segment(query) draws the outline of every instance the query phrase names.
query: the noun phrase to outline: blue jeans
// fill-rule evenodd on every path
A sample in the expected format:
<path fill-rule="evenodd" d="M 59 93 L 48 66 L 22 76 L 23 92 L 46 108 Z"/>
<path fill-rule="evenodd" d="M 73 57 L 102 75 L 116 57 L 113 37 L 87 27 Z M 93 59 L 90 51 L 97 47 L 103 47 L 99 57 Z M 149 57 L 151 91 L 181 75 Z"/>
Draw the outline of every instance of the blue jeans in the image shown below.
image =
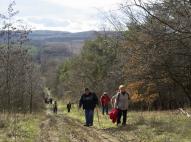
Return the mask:
<path fill-rule="evenodd" d="M 85 109 L 85 115 L 86 125 L 93 125 L 93 120 L 94 110 L 90 109 Z"/>

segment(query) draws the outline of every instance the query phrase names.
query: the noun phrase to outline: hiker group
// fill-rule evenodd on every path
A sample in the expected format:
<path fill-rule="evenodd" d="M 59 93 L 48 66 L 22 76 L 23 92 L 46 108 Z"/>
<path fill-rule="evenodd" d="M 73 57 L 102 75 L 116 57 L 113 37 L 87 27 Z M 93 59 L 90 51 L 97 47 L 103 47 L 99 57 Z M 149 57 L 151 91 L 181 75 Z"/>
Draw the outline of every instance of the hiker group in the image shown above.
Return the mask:
<path fill-rule="evenodd" d="M 129 103 L 129 95 L 126 90 L 124 85 L 120 85 L 119 88 L 119 89 L 115 95 L 111 98 L 109 96 L 105 91 L 102 96 L 100 98 L 100 102 L 102 109 L 102 113 L 103 115 L 108 114 L 113 123 L 117 122 L 117 126 L 119 126 L 120 123 L 121 125 L 121 117 L 123 117 L 122 121 L 122 125 L 125 126 L 126 124 L 128 107 Z M 98 103 L 98 98 L 96 94 L 92 92 L 87 88 L 85 88 L 85 92 L 82 95 L 79 102 L 79 108 L 83 107 L 85 114 L 85 122 L 84 126 L 88 126 L 88 127 L 93 125 L 93 123 L 94 111 L 99 102 Z M 109 105 L 111 103 L 112 108 L 109 112 Z"/>
<path fill-rule="evenodd" d="M 52 99 L 48 98 L 45 98 L 45 103 L 51 105 L 52 107 L 52 112 L 56 114 L 57 114 L 58 109 L 58 105 L 56 100 L 54 100 L 51 98 Z M 72 105 L 69 101 L 66 106 L 67 110 L 68 114 L 69 113 L 72 107 Z M 47 100 L 51 100 L 52 101 L 47 101 Z"/>
<path fill-rule="evenodd" d="M 57 101 L 55 100 L 52 99 L 54 98 L 50 98 L 46 97 L 44 98 L 45 104 L 49 104 L 53 106 L 52 107 L 53 113 L 57 114 L 58 106 L 57 105 Z"/>
<path fill-rule="evenodd" d="M 44 98 L 44 102 L 45 104 L 49 104 L 50 107 L 51 105 L 52 112 L 55 114 L 57 114 L 58 108 L 57 100 L 56 99 L 52 97 L 50 88 L 47 88 Z M 70 112 L 71 108 L 71 104 L 72 105 L 70 102 L 68 102 L 66 107 L 68 112 Z"/>
<path fill-rule="evenodd" d="M 119 124 L 121 124 L 124 126 L 126 125 L 127 115 L 128 108 L 129 102 L 129 94 L 128 94 L 124 85 L 120 85 L 118 90 L 114 96 L 110 98 L 110 97 L 107 92 L 104 92 L 102 96 L 101 95 L 100 100 L 98 99 L 97 95 L 93 92 L 90 91 L 89 88 L 85 88 L 84 92 L 81 96 L 79 102 L 79 109 L 82 108 L 83 108 L 85 115 L 85 122 L 84 126 L 88 126 L 86 127 L 93 126 L 93 124 L 94 112 L 100 101 L 102 111 L 103 116 L 104 115 L 109 115 L 109 116 L 113 123 L 117 122 L 117 126 L 119 126 Z M 52 98 L 45 98 L 45 103 L 50 104 L 52 105 L 52 109 L 55 114 L 57 114 L 58 107 L 57 106 L 57 101 Z M 72 105 L 72 103 L 68 102 L 66 106 L 67 112 L 70 113 Z M 122 122 L 122 124 L 121 121 L 121 117 L 123 117 Z M 98 114 L 98 110 L 96 110 L 97 112 L 97 116 Z M 110 103 L 112 107 L 110 108 Z M 99 115 L 98 118 L 99 120 Z"/>

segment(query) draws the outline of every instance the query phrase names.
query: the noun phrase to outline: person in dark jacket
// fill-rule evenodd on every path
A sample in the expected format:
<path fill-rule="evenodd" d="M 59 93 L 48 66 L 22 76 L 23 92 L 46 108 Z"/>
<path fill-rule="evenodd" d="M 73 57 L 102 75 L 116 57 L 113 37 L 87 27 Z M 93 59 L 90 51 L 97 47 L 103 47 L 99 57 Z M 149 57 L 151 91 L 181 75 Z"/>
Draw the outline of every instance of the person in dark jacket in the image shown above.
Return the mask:
<path fill-rule="evenodd" d="M 71 103 L 69 102 L 68 102 L 67 106 L 68 114 L 70 111 L 71 107 Z"/>
<path fill-rule="evenodd" d="M 49 104 L 49 101 L 47 97 L 45 97 L 44 100 L 45 104 Z"/>
<path fill-rule="evenodd" d="M 53 99 L 51 98 L 49 98 L 49 103 L 52 104 L 53 104 Z"/>
<path fill-rule="evenodd" d="M 57 105 L 57 101 L 54 101 L 53 106 L 53 111 L 56 115 L 57 113 L 57 109 L 58 109 Z"/>
<path fill-rule="evenodd" d="M 97 104 L 98 106 L 98 99 L 95 93 L 90 92 L 88 88 L 85 88 L 85 93 L 83 94 L 82 95 L 79 102 L 79 107 L 80 109 L 83 105 L 83 108 L 85 112 L 85 118 L 86 122 L 84 126 L 93 126 L 93 122 L 94 110 L 96 106 Z"/>

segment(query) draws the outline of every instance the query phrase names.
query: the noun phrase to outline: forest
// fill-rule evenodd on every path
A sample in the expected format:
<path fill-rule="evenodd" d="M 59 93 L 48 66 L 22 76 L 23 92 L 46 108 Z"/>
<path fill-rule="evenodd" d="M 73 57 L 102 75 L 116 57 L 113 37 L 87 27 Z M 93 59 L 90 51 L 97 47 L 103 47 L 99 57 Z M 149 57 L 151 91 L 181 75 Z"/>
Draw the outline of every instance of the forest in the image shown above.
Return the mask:
<path fill-rule="evenodd" d="M 190 1 L 184 0 L 185 1 L 163 0 L 163 1 L 151 3 L 145 3 L 140 1 L 136 1 L 132 4 L 122 4 L 120 8 L 124 18 L 123 20 L 118 19 L 112 15 L 108 18 L 113 25 L 116 31 L 112 34 L 108 35 L 109 34 L 100 35 L 94 40 L 87 41 L 82 49 L 81 54 L 66 60 L 60 68 L 58 75 L 59 79 L 60 88 L 67 92 L 70 91 L 68 95 L 74 96 L 80 92 L 82 87 L 83 88 L 87 86 L 91 88 L 100 95 L 105 91 L 112 95 L 115 93 L 119 84 L 125 84 L 131 95 L 132 104 L 130 108 L 135 109 L 161 110 L 168 109 L 176 109 L 180 107 L 189 107 L 191 103 L 191 42 L 191 24 L 190 26 L 191 5 Z"/>
<path fill-rule="evenodd" d="M 0 14 L 0 17 L 3 22 L 1 29 L 0 36 L 1 41 L 0 48 L 0 85 L 0 111 L 3 112 L 15 113 L 16 112 L 26 113 L 28 112 L 32 113 L 32 111 L 36 111 L 42 107 L 43 105 L 36 100 L 42 101 L 42 89 L 43 89 L 41 77 L 39 65 L 38 65 L 33 62 L 33 58 L 31 54 L 31 49 L 25 48 L 26 44 L 25 44 L 28 40 L 28 34 L 32 31 L 20 20 L 14 17 L 19 13 L 14 8 L 15 2 L 11 2 L 8 8 L 7 15 Z"/>

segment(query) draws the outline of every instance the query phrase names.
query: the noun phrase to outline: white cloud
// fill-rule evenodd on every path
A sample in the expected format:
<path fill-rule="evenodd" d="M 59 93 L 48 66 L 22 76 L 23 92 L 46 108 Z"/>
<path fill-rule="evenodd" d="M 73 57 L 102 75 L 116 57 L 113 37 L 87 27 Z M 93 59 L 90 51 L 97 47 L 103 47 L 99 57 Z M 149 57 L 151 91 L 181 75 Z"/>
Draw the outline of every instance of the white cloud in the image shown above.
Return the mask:
<path fill-rule="evenodd" d="M 44 1 L 56 4 L 61 5 L 68 7 L 80 9 L 89 8 L 101 8 L 110 9 L 114 7 L 122 2 L 122 0 L 42 0 Z"/>
<path fill-rule="evenodd" d="M 96 9 L 100 9 L 103 11 L 107 11 L 110 9 L 115 9 L 122 0 L 16 0 L 17 6 L 16 4 L 16 8 L 20 11 L 19 15 L 20 19 L 24 19 L 27 23 L 33 27 L 36 27 L 33 29 L 43 29 L 52 30 L 73 31 L 71 32 L 79 31 L 96 30 L 99 28 L 99 24 L 101 20 L 103 20 L 101 16 L 99 14 L 101 13 Z M 7 6 L 11 0 L 1 0 L 0 11 L 2 14 L 2 10 L 6 12 Z"/>
<path fill-rule="evenodd" d="M 24 20 L 26 24 L 27 22 L 31 28 L 32 27 L 33 30 L 48 30 L 65 31 L 76 32 L 92 30 L 98 30 L 97 20 L 90 20 L 85 22 L 80 19 L 75 19 L 65 20 L 57 18 L 50 18 L 46 17 L 42 18 L 38 16 L 34 16 L 32 17 L 26 17 L 22 20 Z"/>

